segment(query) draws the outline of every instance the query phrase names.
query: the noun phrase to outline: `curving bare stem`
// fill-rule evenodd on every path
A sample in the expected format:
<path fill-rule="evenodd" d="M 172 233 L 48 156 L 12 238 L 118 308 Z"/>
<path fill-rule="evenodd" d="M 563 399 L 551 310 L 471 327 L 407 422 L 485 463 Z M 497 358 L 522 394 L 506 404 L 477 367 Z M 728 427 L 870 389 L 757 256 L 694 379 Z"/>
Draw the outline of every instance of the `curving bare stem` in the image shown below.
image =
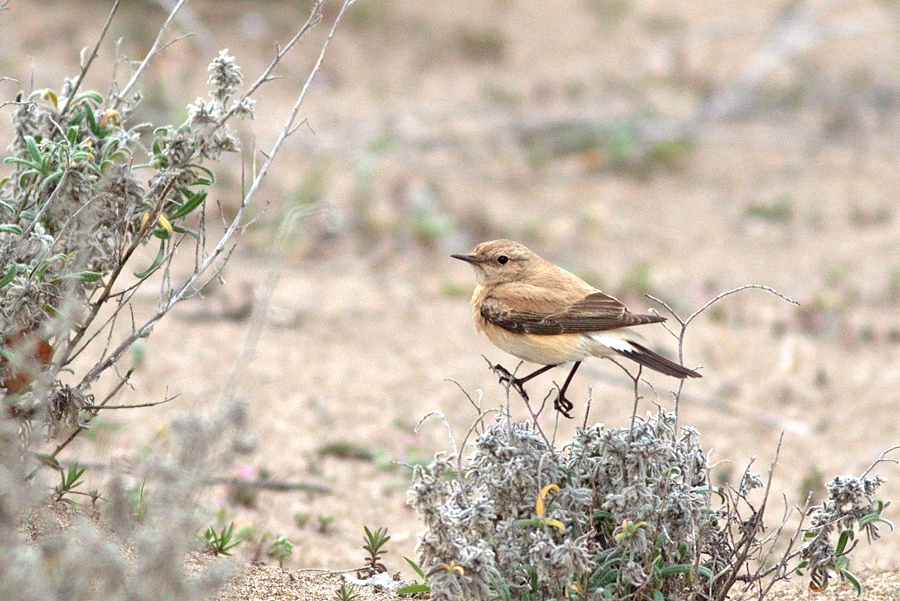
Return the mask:
<path fill-rule="evenodd" d="M 668 303 L 648 293 L 646 297 L 664 307 L 679 324 L 679 330 L 675 331 L 664 323 L 663 326 L 678 340 L 678 361 L 683 364 L 684 360 L 684 342 L 688 327 L 693 320 L 719 301 L 731 295 L 750 289 L 759 289 L 774 295 L 793 305 L 798 306 L 798 302 L 768 286 L 759 284 L 747 284 L 725 291 L 712 298 L 686 318 L 682 318 Z M 675 400 L 675 430 L 677 431 L 680 398 L 684 385 L 684 380 L 680 380 L 674 396 Z M 659 314 L 654 308 L 649 311 Z"/>

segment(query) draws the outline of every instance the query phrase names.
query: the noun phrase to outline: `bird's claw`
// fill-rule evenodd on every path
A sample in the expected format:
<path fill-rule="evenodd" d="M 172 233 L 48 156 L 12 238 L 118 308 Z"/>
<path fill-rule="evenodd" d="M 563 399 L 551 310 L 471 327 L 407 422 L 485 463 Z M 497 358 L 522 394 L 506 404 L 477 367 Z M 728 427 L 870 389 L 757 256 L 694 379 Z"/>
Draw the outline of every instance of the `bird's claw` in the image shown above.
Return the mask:
<path fill-rule="evenodd" d="M 554 406 L 555 410 L 556 410 L 567 418 L 572 419 L 572 416 L 570 412 L 574 407 L 573 403 L 570 401 L 561 393 L 557 397 L 554 402 Z"/>
<path fill-rule="evenodd" d="M 512 373 L 510 372 L 500 364 L 493 364 L 489 367 L 498 375 L 500 383 L 514 389 L 526 402 L 530 400 L 524 388 L 521 380 L 514 377 Z"/>

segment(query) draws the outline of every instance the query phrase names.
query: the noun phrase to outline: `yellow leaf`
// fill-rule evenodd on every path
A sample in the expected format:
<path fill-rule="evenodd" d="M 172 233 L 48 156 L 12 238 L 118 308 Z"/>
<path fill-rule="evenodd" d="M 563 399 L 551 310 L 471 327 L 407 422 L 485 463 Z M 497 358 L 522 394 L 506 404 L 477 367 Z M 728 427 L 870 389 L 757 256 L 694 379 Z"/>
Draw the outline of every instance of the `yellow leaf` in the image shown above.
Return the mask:
<path fill-rule="evenodd" d="M 157 220 L 160 225 L 171 234 L 173 231 L 173 227 L 171 223 L 164 215 L 160 214 Z"/>
<path fill-rule="evenodd" d="M 112 109 L 106 110 L 101 118 L 100 125 L 101 129 L 105 127 L 108 122 L 112 122 L 114 125 L 118 126 L 120 123 L 120 114 L 116 110 Z"/>
<path fill-rule="evenodd" d="M 559 492 L 560 490 L 559 486 L 555 484 L 550 484 L 542 488 L 540 495 L 542 498 L 546 498 L 550 491 Z"/>
<path fill-rule="evenodd" d="M 42 93 L 42 97 L 50 100 L 53 105 L 54 109 L 58 109 L 58 100 L 56 95 L 54 91 L 48 88 Z"/>
<path fill-rule="evenodd" d="M 566 528 L 564 524 L 558 520 L 550 518 L 544 520 L 544 524 L 546 525 L 555 527 L 559 529 L 563 532 L 565 532 Z"/>
<path fill-rule="evenodd" d="M 464 569 L 462 566 L 456 565 L 454 561 L 451 561 L 449 564 L 445 563 L 440 564 L 440 566 L 449 572 L 454 572 L 460 575 L 460 576 L 464 575 Z"/>
<path fill-rule="evenodd" d="M 550 491 L 560 492 L 559 486 L 555 484 L 551 484 L 542 488 L 536 501 L 536 512 L 538 517 L 543 517 L 544 513 L 544 505 L 543 501 L 548 495 Z"/>

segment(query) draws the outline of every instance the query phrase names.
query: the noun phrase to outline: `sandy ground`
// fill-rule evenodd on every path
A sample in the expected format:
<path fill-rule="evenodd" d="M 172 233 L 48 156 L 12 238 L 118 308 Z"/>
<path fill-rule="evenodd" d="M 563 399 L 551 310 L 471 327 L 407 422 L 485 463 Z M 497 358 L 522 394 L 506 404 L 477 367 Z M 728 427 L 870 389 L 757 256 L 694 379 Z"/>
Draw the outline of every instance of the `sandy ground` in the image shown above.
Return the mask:
<path fill-rule="evenodd" d="M 750 282 L 769 285 L 800 302 L 799 308 L 758 290 L 731 297 L 692 323 L 685 342 L 685 362 L 702 368 L 704 379 L 688 384 L 679 419 L 699 429 L 723 479 L 751 461 L 765 474 L 784 433 L 773 489 L 793 506 L 835 474 L 861 474 L 883 450 L 898 443 L 900 235 L 897 125 L 900 120 L 900 11 L 890 2 L 784 5 L 773 2 L 705 3 L 560 1 L 550 4 L 499 0 L 470 5 L 434 0 L 406 3 L 359 0 L 339 33 L 303 113 L 311 126 L 293 136 L 262 193 L 270 209 L 246 236 L 224 273 L 226 284 L 184 305 L 155 329 L 121 404 L 181 396 L 167 406 L 109 416 L 95 435 L 67 455 L 121 463 L 146 451 L 176 411 L 216 411 L 229 375 L 238 374 L 236 393 L 249 403 L 259 451 L 237 459 L 232 471 L 327 486 L 331 493 L 259 492 L 250 506 L 236 505 L 225 490 L 210 490 L 208 509 L 296 542 L 286 568 L 350 568 L 362 563 L 363 525 L 390 528 L 390 569 L 408 572 L 400 555 L 412 555 L 420 523 L 405 503 L 409 472 L 396 463 L 420 461 L 449 446 L 445 427 L 432 419 L 415 433 L 415 424 L 431 410 L 441 411 L 459 441 L 475 416 L 462 391 L 497 406 L 504 398 L 481 355 L 512 367 L 515 363 L 475 333 L 467 300 L 474 278 L 467 267 L 447 257 L 496 236 L 518 239 L 640 311 L 653 305 L 643 294 L 661 296 L 685 316 L 721 291 Z M 204 69 L 185 69 L 190 60 L 204 66 L 214 49 L 228 46 L 248 74 L 258 72 L 276 40 L 285 40 L 305 12 L 291 3 L 197 2 L 190 9 L 200 34 L 169 52 L 148 76 L 148 108 L 181 107 L 203 91 Z M 0 19 L 7 40 L 6 73 L 37 87 L 58 86 L 105 17 L 106 3 L 84 1 L 54 7 L 42 2 L 13 2 Z M 619 427 L 631 419 L 630 385 L 613 364 L 594 360 L 570 387 L 578 424 L 591 389 L 591 420 Z M 316 55 L 325 31 L 320 27 L 261 102 L 257 142 L 266 148 Z M 129 7 L 112 34 L 125 37 L 124 50 L 138 54 L 163 17 L 155 8 L 139 19 Z M 881 542 L 855 550 L 855 567 L 894 568 L 900 563 L 900 534 L 886 532 Z M 883 464 L 883 498 L 900 497 L 896 465 Z M 308 211 L 284 246 L 270 242 L 296 211 Z M 265 315 L 264 321 L 228 318 L 229 309 L 246 305 Z M 647 335 L 671 355 L 675 342 L 659 327 Z M 673 381 L 650 375 L 664 407 Z M 535 392 L 565 376 L 561 370 L 533 382 Z M 32 61 L 8 55 L 16 40 Z M 652 410 L 653 392 L 645 388 L 641 411 Z M 156 301 L 143 296 L 138 309 L 151 312 Z M 240 182 L 239 166 L 221 180 Z M 234 203 L 235 191 L 216 199 Z"/>

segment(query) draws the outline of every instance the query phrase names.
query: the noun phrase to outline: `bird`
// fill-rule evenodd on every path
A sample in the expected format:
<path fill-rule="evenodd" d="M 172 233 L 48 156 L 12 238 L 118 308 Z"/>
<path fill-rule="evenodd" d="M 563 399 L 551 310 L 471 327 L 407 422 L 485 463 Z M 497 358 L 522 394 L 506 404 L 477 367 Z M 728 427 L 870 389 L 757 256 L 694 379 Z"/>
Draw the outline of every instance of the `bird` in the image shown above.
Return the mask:
<path fill-rule="evenodd" d="M 524 383 L 560 364 L 574 362 L 554 404 L 556 409 L 568 418 L 574 405 L 565 396 L 566 390 L 583 360 L 589 357 L 623 356 L 647 368 L 678 379 L 703 377 L 696 371 L 685 367 L 652 351 L 642 342 L 643 337 L 633 330 L 634 326 L 664 322 L 666 318 L 657 314 L 634 314 L 618 299 L 592 286 L 574 274 L 542 258 L 523 245 L 510 240 L 498 239 L 478 244 L 471 254 L 452 254 L 451 257 L 468 263 L 475 269 L 476 285 L 471 300 L 476 326 L 498 348 L 522 360 L 544 366 L 519 379 L 498 364 L 490 366 L 500 375 L 500 381 L 511 386 L 527 401 Z"/>

